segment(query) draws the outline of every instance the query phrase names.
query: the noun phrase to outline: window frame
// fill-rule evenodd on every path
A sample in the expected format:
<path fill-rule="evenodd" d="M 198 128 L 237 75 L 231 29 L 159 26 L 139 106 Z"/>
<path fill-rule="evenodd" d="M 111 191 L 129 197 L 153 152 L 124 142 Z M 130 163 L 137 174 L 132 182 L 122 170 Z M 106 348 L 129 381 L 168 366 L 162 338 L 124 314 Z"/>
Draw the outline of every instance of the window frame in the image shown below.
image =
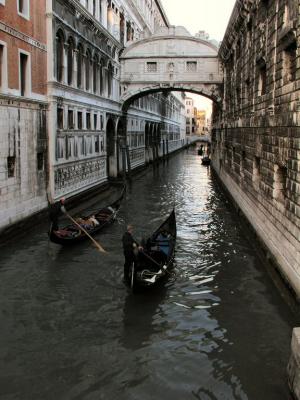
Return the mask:
<path fill-rule="evenodd" d="M 26 12 L 24 12 L 20 11 L 19 6 L 19 1 L 21 0 L 17 0 L 17 9 L 18 15 L 25 19 L 30 20 L 30 0 L 23 0 L 24 3 L 26 3 Z"/>
<path fill-rule="evenodd" d="M 21 97 L 30 97 L 31 93 L 32 86 L 31 77 L 31 54 L 28 52 L 22 49 L 18 49 L 18 57 L 19 67 L 18 65 L 19 71 L 19 93 Z M 21 55 L 25 55 L 27 57 L 27 61 L 25 74 L 25 80 L 26 78 L 25 84 L 25 88 L 24 95 L 21 94 L 21 78 L 22 80 L 21 73 Z"/>

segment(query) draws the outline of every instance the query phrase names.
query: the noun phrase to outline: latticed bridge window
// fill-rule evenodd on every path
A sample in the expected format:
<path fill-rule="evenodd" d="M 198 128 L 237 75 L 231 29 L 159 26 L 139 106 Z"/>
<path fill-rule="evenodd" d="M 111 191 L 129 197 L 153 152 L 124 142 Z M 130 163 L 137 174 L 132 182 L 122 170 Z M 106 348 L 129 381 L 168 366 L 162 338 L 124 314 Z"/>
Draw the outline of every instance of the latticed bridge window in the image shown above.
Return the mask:
<path fill-rule="evenodd" d="M 187 73 L 188 72 L 196 72 L 197 70 L 197 62 L 195 61 L 188 61 L 186 64 Z"/>
<path fill-rule="evenodd" d="M 147 64 L 146 71 L 149 72 L 157 72 L 157 62 L 147 62 Z"/>

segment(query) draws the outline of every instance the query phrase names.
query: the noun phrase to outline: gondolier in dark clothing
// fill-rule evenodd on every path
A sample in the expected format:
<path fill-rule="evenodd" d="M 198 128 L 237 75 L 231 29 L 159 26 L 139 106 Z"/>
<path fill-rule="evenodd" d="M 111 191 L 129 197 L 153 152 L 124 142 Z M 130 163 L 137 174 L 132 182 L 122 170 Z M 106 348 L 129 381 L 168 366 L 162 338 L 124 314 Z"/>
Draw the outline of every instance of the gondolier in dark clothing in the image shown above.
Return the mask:
<path fill-rule="evenodd" d="M 56 231 L 58 231 L 59 227 L 58 226 L 58 219 L 62 214 L 66 213 L 66 210 L 64 206 L 65 200 L 65 198 L 61 198 L 60 200 L 56 202 L 49 205 L 49 218 L 51 222 L 51 230 Z"/>
<path fill-rule="evenodd" d="M 133 231 L 133 226 L 128 224 L 127 229 L 122 238 L 123 249 L 125 258 L 124 269 L 124 281 L 128 283 L 130 281 L 129 272 L 130 267 L 135 260 L 135 252 L 136 252 L 140 249 L 142 249 L 135 240 L 134 240 L 132 235 Z"/>

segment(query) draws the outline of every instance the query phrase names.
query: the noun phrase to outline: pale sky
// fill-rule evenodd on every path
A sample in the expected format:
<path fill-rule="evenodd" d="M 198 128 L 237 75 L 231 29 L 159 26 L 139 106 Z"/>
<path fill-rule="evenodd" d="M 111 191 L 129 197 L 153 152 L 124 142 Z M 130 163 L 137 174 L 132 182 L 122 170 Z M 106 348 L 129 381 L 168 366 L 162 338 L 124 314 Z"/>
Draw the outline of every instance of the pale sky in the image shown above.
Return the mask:
<path fill-rule="evenodd" d="M 164 0 L 160 0 L 166 12 L 168 18 L 171 25 L 179 25 L 184 26 L 193 36 L 200 30 L 206 31 L 209 35 L 210 39 L 214 39 L 220 42 L 223 38 L 236 0 Z M 187 95 L 196 99 L 196 105 L 198 108 L 205 109 L 210 113 L 211 105 L 211 101 L 203 97 L 191 94 Z"/>

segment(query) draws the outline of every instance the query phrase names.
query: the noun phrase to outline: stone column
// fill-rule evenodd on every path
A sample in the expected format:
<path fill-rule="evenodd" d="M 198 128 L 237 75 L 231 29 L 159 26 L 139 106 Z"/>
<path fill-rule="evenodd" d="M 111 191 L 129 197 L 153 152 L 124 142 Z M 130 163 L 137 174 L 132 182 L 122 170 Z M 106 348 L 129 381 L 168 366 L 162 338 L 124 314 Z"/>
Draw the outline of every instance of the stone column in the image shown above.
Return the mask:
<path fill-rule="evenodd" d="M 100 0 L 101 2 L 102 17 L 101 21 L 104 27 L 107 29 L 107 11 L 108 7 L 107 0 Z"/>
<path fill-rule="evenodd" d="M 96 0 L 96 9 L 95 16 L 96 20 L 101 22 L 100 17 L 100 4 L 101 0 Z"/>
<path fill-rule="evenodd" d="M 77 67 L 78 61 L 78 51 L 75 47 L 74 49 L 73 54 L 73 73 L 72 86 L 73 86 L 77 87 L 77 79 L 78 65 Z"/>
<path fill-rule="evenodd" d="M 68 43 L 64 43 L 63 56 L 63 68 L 62 79 L 62 83 L 66 84 L 67 86 L 68 82 L 68 78 L 67 76 L 68 70 L 68 51 L 69 45 Z"/>

